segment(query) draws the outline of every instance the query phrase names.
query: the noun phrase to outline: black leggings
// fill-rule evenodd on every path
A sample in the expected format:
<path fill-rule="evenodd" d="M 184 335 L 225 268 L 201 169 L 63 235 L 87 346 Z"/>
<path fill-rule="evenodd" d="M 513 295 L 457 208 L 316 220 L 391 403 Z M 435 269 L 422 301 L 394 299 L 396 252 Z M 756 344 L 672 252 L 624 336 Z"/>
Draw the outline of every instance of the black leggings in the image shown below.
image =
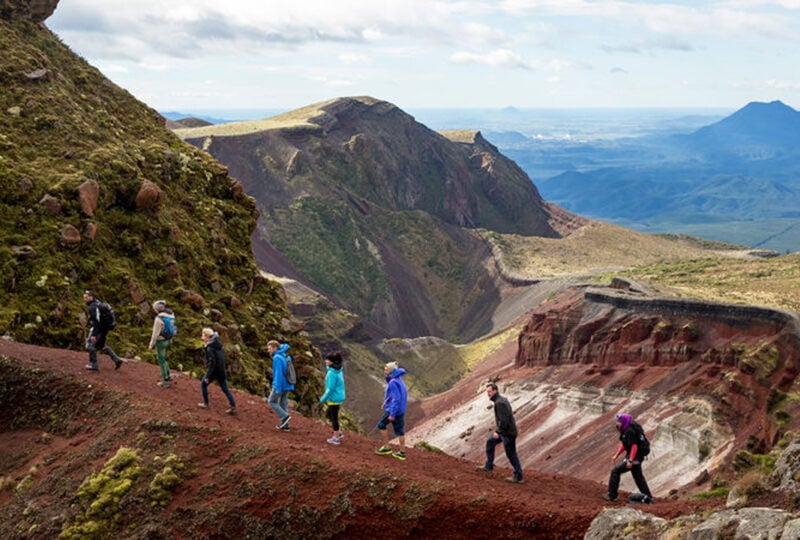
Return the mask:
<path fill-rule="evenodd" d="M 328 405 L 327 412 L 327 418 L 331 421 L 332 427 L 334 431 L 339 431 L 339 427 L 340 427 L 338 418 L 339 414 L 340 405 Z"/>

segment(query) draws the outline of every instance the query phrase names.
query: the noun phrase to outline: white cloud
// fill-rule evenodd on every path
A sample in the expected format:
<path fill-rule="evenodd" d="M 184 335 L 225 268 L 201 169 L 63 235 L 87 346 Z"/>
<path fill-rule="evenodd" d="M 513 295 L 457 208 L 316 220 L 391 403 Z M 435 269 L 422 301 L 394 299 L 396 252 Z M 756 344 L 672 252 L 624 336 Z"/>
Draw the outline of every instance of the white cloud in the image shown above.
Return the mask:
<path fill-rule="evenodd" d="M 497 67 L 508 67 L 529 70 L 533 69 L 532 65 L 524 60 L 518 55 L 512 51 L 505 49 L 499 49 L 484 54 L 480 54 L 465 52 L 456 52 L 450 56 L 450 61 L 457 64 L 480 64 Z"/>
<path fill-rule="evenodd" d="M 370 57 L 364 54 L 355 53 L 351 52 L 343 52 L 339 54 L 338 53 L 337 57 L 340 63 L 347 65 L 368 64 L 372 61 Z"/>

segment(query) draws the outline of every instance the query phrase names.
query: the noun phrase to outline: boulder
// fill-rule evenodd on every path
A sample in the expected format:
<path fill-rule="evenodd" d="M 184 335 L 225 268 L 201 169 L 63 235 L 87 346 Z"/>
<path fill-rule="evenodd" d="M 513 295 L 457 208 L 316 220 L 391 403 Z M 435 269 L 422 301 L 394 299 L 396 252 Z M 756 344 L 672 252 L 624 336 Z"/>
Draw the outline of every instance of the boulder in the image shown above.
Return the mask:
<path fill-rule="evenodd" d="M 61 211 L 61 204 L 59 200 L 55 197 L 49 194 L 45 194 L 39 202 L 45 209 L 48 214 L 53 216 L 58 215 Z"/>
<path fill-rule="evenodd" d="M 61 231 L 60 240 L 63 245 L 72 245 L 79 244 L 81 240 L 81 233 L 77 228 L 70 224 L 65 224 Z"/>
<path fill-rule="evenodd" d="M 622 508 L 620 509 L 605 509 L 594 519 L 585 535 L 583 540 L 620 540 L 634 538 L 658 538 L 660 529 L 668 522 L 666 520 L 641 511 L 630 508 Z"/>
<path fill-rule="evenodd" d="M 148 180 L 144 180 L 137 194 L 135 201 L 137 208 L 145 210 L 149 210 L 155 213 L 157 212 L 164 199 L 164 193 L 156 184 Z"/>
<path fill-rule="evenodd" d="M 97 231 L 97 226 L 94 222 L 90 222 L 84 227 L 83 235 L 87 240 L 94 241 L 96 237 Z"/>
<path fill-rule="evenodd" d="M 99 196 L 99 184 L 94 180 L 90 179 L 82 183 L 77 189 L 82 213 L 88 217 L 93 217 L 97 204 Z"/>
<path fill-rule="evenodd" d="M 800 440 L 797 439 L 783 450 L 775 464 L 774 469 L 769 478 L 769 484 L 775 487 L 797 489 L 800 478 Z"/>

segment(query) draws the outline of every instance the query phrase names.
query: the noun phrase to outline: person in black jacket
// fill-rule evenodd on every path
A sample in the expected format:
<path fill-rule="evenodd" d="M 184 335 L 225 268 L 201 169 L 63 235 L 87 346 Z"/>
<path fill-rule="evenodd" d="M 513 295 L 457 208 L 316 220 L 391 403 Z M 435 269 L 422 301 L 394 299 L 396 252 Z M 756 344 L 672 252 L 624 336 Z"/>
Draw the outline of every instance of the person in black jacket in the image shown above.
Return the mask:
<path fill-rule="evenodd" d="M 219 335 L 210 328 L 203 328 L 201 337 L 204 343 L 206 367 L 206 373 L 201 382 L 201 388 L 203 399 L 203 403 L 198 403 L 198 407 L 204 409 L 209 409 L 208 388 L 210 383 L 217 380 L 231 407 L 225 411 L 228 414 L 236 414 L 236 406 L 234 398 L 227 386 L 227 380 L 225 364 L 225 352 L 220 340 Z"/>
<path fill-rule="evenodd" d="M 619 433 L 619 439 L 620 443 L 616 452 L 611 459 L 612 467 L 608 485 L 608 492 L 602 497 L 610 502 L 617 499 L 621 475 L 630 471 L 637 487 L 642 495 L 640 502 L 651 505 L 654 501 L 643 473 L 641 463 L 643 459 L 639 456 L 642 452 L 637 443 L 638 436 L 633 424 L 634 424 L 632 416 L 628 414 L 618 414 L 614 425 Z M 626 456 L 618 465 L 616 462 L 618 458 L 624 451 Z"/>
<path fill-rule="evenodd" d="M 494 431 L 486 442 L 486 463 L 482 466 L 478 466 L 477 470 L 488 472 L 493 472 L 494 463 L 495 447 L 502 442 L 508 461 L 512 465 L 514 472 L 512 477 L 505 480 L 513 483 L 523 483 L 523 471 L 516 450 L 516 439 L 518 434 L 511 406 L 508 400 L 499 394 L 497 384 L 489 383 L 486 388 L 488 397 L 494 404 L 494 409 L 496 426 Z"/>
<path fill-rule="evenodd" d="M 86 369 L 92 371 L 99 371 L 97 355 L 98 349 L 104 352 L 112 359 L 117 371 L 122 365 L 123 361 L 107 344 L 107 336 L 111 328 L 106 327 L 103 323 L 100 311 L 100 302 L 91 290 L 86 290 L 83 294 L 83 300 L 87 303 L 89 333 L 85 347 L 89 352 L 89 364 L 86 365 Z"/>

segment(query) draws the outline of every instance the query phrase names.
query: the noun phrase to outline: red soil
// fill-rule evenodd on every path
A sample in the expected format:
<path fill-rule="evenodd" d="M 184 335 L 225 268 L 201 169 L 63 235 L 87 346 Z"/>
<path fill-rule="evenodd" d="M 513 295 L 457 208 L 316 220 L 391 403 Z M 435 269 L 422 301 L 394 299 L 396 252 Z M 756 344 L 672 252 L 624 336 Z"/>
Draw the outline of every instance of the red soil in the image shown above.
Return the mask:
<path fill-rule="evenodd" d="M 31 405 L 0 397 L 0 405 L 16 414 L 0 421 L 0 476 L 17 482 L 36 466 L 33 485 L 27 490 L 0 489 L 0 536 L 10 538 L 35 522 L 39 537 L 52 537 L 80 511 L 80 504 L 74 496 L 83 478 L 99 469 L 122 446 L 138 447 L 163 456 L 168 450 L 185 458 L 195 473 L 179 485 L 166 509 L 153 509 L 133 496 L 119 503 L 125 509 L 120 528 L 132 537 L 214 538 L 256 536 L 340 538 L 379 534 L 383 539 L 422 535 L 427 538 L 533 537 L 550 538 L 582 538 L 593 518 L 609 504 L 602 499 L 604 484 L 526 469 L 524 485 L 511 485 L 502 480 L 511 474 L 501 450 L 494 477 L 488 478 L 475 471 L 475 463 L 418 449 L 408 449 L 406 462 L 373 453 L 379 442 L 348 431 L 341 446 L 325 444 L 331 430 L 322 420 L 293 415 L 290 433 L 275 430 L 276 416 L 260 398 L 234 389 L 239 413 L 234 417 L 223 414 L 228 404 L 216 383 L 210 389 L 210 411 L 195 407 L 201 399 L 198 381 L 180 373 L 176 384 L 167 389 L 157 388 L 158 367 L 130 360 L 117 372 L 108 358 L 101 355 L 99 373 L 85 371 L 85 353 L 38 347 L 0 340 L 0 354 L 26 369 L 39 368 L 62 402 L 76 402 L 70 428 L 44 438 L 40 426 L 19 426 L 18 412 Z M 666 519 L 721 503 L 683 500 L 664 500 L 641 509 Z M 337 513 L 335 520 L 324 520 L 345 491 L 350 510 Z M 175 430 L 152 428 L 153 422 L 174 422 Z M 279 517 L 292 509 L 294 516 L 282 530 Z M 321 511 L 319 520 L 297 518 L 300 508 L 307 517 Z M 279 466 L 287 476 L 266 475 Z M 125 407 L 113 407 L 116 400 Z"/>

